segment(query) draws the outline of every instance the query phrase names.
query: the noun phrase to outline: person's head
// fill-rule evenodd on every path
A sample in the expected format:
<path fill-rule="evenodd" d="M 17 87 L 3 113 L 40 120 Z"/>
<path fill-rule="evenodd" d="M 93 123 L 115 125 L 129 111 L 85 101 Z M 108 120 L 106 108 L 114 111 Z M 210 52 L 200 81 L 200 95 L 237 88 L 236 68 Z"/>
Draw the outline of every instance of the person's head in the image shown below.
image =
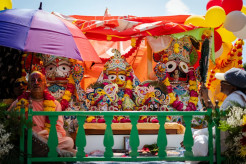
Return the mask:
<path fill-rule="evenodd" d="M 27 82 L 25 77 L 20 77 L 22 78 L 17 78 L 14 83 L 14 87 L 13 91 L 14 89 L 14 94 L 16 97 L 20 96 L 23 92 L 27 90 Z"/>
<path fill-rule="evenodd" d="M 46 81 L 45 77 L 41 72 L 35 71 L 31 73 L 29 77 L 28 84 L 29 90 L 30 88 L 31 95 L 39 95 L 39 96 L 43 95 L 43 91 L 45 90 L 46 86 Z M 33 98 L 35 98 L 34 96 Z"/>
<path fill-rule="evenodd" d="M 245 91 L 246 89 L 246 71 L 243 70 L 238 68 L 231 68 L 231 69 L 224 73 L 216 73 L 215 76 L 217 79 L 221 80 L 221 92 L 226 93 L 224 94 L 228 95 L 234 91 L 238 90 Z"/>

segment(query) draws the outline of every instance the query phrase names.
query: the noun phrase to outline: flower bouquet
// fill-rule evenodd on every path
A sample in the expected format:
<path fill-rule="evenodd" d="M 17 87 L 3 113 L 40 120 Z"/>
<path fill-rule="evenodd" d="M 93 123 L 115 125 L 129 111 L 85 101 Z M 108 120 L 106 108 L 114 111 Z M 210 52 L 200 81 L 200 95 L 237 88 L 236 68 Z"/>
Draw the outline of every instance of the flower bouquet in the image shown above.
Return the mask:
<path fill-rule="evenodd" d="M 226 145 L 227 150 L 226 148 L 225 154 L 227 158 L 226 163 L 232 163 L 230 162 L 237 163 L 245 163 L 246 159 L 246 108 L 242 107 L 238 104 L 233 103 L 233 106 L 232 106 L 226 109 L 228 110 L 222 112 L 221 114 L 223 115 L 220 124 L 219 128 L 223 131 L 225 131 L 228 133 L 225 141 Z"/>

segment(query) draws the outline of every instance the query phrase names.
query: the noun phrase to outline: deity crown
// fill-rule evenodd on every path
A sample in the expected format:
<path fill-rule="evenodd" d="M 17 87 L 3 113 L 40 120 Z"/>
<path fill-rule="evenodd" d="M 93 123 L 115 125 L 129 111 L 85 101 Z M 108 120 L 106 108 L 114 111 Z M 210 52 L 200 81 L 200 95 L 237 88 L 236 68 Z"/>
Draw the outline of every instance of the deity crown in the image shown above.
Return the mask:
<path fill-rule="evenodd" d="M 106 63 L 105 66 L 106 70 L 113 70 L 117 68 L 121 69 L 122 70 L 126 71 L 127 67 L 128 65 L 129 67 L 129 65 L 123 56 L 121 56 L 121 54 L 117 49 L 113 49 L 112 51 L 114 54 L 114 56 L 109 59 Z"/>

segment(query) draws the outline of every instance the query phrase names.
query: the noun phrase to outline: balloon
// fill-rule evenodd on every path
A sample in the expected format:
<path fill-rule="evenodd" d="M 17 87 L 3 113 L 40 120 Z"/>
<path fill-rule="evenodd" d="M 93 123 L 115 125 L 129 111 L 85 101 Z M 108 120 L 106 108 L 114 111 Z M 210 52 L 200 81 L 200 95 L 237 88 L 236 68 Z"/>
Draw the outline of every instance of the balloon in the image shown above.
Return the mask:
<path fill-rule="evenodd" d="M 205 18 L 203 16 L 195 15 L 190 15 L 192 16 L 188 17 L 184 23 L 186 25 L 191 24 L 195 26 L 206 27 L 208 27 L 206 24 Z"/>
<path fill-rule="evenodd" d="M 12 9 L 12 0 L 1 0 L 0 6 L 0 10 L 11 9 Z"/>
<path fill-rule="evenodd" d="M 212 7 L 215 6 L 221 6 L 222 4 L 222 0 L 209 0 L 206 6 L 206 10 L 207 10 Z"/>
<path fill-rule="evenodd" d="M 246 26 L 244 26 L 240 31 L 234 32 L 233 33 L 235 36 L 241 39 L 246 39 Z"/>
<path fill-rule="evenodd" d="M 217 31 L 214 31 L 214 42 L 215 46 L 214 44 L 215 48 L 215 52 L 216 52 L 221 48 L 222 44 L 222 39 L 220 35 Z"/>
<path fill-rule="evenodd" d="M 220 28 L 216 30 L 220 35 L 222 39 L 222 41 L 226 43 L 230 43 L 234 41 L 237 37 L 231 32 L 227 30 L 223 27 Z"/>
<path fill-rule="evenodd" d="M 208 25 L 213 28 L 220 26 L 225 20 L 226 16 L 225 12 L 223 8 L 218 6 L 214 6 L 212 7 L 206 12 L 205 19 Z"/>
<path fill-rule="evenodd" d="M 243 6 L 241 10 L 241 12 L 245 14 L 246 16 L 246 6 Z"/>
<path fill-rule="evenodd" d="M 226 17 L 226 19 L 224 23 L 224 27 L 229 31 L 234 32 L 239 31 L 245 26 L 246 22 L 246 15 L 245 15 L 240 11 L 233 11 L 229 13 Z"/>
<path fill-rule="evenodd" d="M 223 52 L 223 44 L 220 49 L 216 52 L 215 53 L 215 59 L 219 58 L 222 54 Z"/>
<path fill-rule="evenodd" d="M 227 15 L 228 14 L 232 11 L 241 11 L 243 5 L 243 1 L 241 0 L 223 0 L 222 3 L 222 7 L 225 11 Z"/>

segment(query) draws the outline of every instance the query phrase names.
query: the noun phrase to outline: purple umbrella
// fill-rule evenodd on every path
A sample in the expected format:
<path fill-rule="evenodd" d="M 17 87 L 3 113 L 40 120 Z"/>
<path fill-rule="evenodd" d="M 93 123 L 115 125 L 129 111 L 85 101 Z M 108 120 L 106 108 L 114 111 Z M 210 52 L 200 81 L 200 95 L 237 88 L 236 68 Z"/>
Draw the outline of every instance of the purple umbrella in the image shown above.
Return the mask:
<path fill-rule="evenodd" d="M 43 10 L 21 9 L 11 9 L 9 10 L 4 10 L 0 12 L 0 45 L 17 49 L 24 51 L 48 54 L 80 60 L 87 61 L 101 62 L 101 61 L 96 52 L 92 46 L 89 41 L 81 31 L 81 30 L 71 23 Z"/>

